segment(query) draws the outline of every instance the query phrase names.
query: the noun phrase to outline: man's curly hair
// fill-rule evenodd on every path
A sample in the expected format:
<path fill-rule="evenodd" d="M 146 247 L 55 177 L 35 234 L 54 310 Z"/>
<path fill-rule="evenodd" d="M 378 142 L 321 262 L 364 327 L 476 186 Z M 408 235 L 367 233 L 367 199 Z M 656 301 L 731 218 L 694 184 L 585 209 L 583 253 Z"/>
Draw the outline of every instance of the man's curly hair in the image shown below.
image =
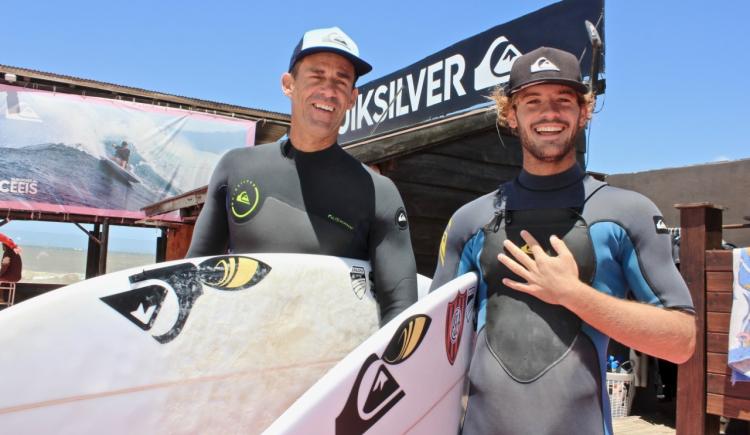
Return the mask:
<path fill-rule="evenodd" d="M 507 121 L 509 112 L 513 107 L 515 103 L 515 99 L 518 94 L 508 96 L 502 86 L 499 86 L 494 89 L 490 95 L 490 98 L 494 101 L 497 115 L 497 122 L 501 127 L 510 128 Z M 587 122 L 591 117 L 593 113 L 595 102 L 595 95 L 591 92 L 584 94 L 577 93 L 579 106 L 589 108 Z"/>

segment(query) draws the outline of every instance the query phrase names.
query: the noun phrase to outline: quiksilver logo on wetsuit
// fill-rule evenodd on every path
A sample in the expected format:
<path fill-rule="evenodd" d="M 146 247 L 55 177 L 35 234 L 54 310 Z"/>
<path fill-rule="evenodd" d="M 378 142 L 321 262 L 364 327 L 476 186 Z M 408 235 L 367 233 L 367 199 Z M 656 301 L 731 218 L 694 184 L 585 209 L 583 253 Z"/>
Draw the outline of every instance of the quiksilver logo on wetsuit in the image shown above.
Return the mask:
<path fill-rule="evenodd" d="M 665 223 L 662 216 L 653 216 L 654 223 L 656 231 L 656 232 L 660 234 L 664 234 L 669 233 L 669 229 L 667 225 Z"/>
<path fill-rule="evenodd" d="M 230 201 L 230 208 L 233 219 L 237 222 L 244 222 L 250 219 L 258 210 L 260 201 L 260 192 L 256 183 L 247 179 L 244 179 L 236 184 L 232 190 Z"/>
<path fill-rule="evenodd" d="M 395 222 L 399 229 L 404 230 L 409 227 L 408 226 L 408 221 L 406 213 L 403 207 L 402 207 L 397 210 L 395 217 Z"/>

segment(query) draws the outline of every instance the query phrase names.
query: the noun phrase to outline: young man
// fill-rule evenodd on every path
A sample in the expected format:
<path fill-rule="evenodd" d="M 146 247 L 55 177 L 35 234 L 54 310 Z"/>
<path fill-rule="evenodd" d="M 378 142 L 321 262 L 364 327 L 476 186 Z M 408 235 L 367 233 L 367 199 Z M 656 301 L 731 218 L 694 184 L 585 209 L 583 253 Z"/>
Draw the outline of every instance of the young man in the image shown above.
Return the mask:
<path fill-rule="evenodd" d="M 404 206 L 396 187 L 390 180 L 371 171 L 343 150 L 337 143 L 338 131 L 346 112 L 354 103 L 358 93 L 355 84 L 358 77 L 370 71 L 372 67 L 361 59 L 356 44 L 338 27 L 307 31 L 292 54 L 288 70 L 281 78 L 282 91 L 292 102 L 289 137 L 276 143 L 229 151 L 219 162 L 211 178 L 206 202 L 197 221 L 188 256 L 192 257 L 237 252 L 281 252 L 319 254 L 371 260 L 381 319 L 384 324 L 417 300 L 416 269 Z"/>
<path fill-rule="evenodd" d="M 672 262 L 670 238 L 659 211 L 648 199 L 634 192 L 611 187 L 586 175 L 576 160 L 574 141 L 591 115 L 593 99 L 582 82 L 578 62 L 572 54 L 543 46 L 518 58 L 513 65 L 507 89 L 495 94 L 499 121 L 520 137 L 523 157 L 522 173 L 499 189 L 460 208 L 450 220 L 443 238 L 433 288 L 472 269 L 480 274 L 478 305 L 479 337 L 470 370 L 470 392 L 463 434 L 559 434 L 612 434 L 605 378 L 606 351 L 609 337 L 641 351 L 678 363 L 686 361 L 694 350 L 695 330 L 692 303 L 688 290 Z M 626 300 L 629 293 L 638 301 Z"/>

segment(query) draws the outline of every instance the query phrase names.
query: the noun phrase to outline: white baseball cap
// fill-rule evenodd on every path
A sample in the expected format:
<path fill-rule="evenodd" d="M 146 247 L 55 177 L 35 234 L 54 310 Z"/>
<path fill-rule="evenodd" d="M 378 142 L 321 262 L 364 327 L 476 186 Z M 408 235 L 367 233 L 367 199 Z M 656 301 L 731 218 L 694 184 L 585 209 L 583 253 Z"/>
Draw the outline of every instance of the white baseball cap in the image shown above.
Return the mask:
<path fill-rule="evenodd" d="M 328 28 L 314 29 L 305 33 L 295 48 L 291 57 L 288 71 L 291 72 L 295 64 L 304 57 L 311 54 L 322 52 L 330 52 L 343 56 L 353 64 L 356 73 L 358 77 L 363 75 L 371 71 L 372 66 L 359 57 L 359 51 L 355 42 L 342 30 L 337 27 L 332 27 Z"/>

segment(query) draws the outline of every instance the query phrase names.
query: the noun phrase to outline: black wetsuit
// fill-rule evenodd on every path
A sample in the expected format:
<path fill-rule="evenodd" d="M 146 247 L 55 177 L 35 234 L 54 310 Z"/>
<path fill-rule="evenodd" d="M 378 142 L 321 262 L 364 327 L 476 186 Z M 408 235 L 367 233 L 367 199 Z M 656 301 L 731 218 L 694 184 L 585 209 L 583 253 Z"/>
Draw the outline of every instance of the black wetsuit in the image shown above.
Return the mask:
<path fill-rule="evenodd" d="M 401 197 L 392 181 L 371 171 L 336 144 L 318 152 L 301 152 L 288 141 L 231 150 L 221 159 L 212 175 L 205 204 L 197 221 L 188 257 L 222 254 L 228 252 L 273 252 L 318 254 L 370 260 L 374 274 L 375 292 L 383 324 L 412 304 L 417 299 L 416 268 L 408 228 L 408 224 Z"/>
<path fill-rule="evenodd" d="M 504 239 L 510 239 L 519 246 L 525 245 L 519 234 L 525 228 L 550 252 L 549 237 L 552 233 L 561 237 L 576 258 L 580 279 L 600 291 L 619 298 L 631 295 L 640 302 L 692 312 L 692 302 L 687 287 L 672 262 L 670 237 L 657 208 L 645 197 L 637 193 L 609 186 L 586 175 L 577 164 L 566 172 L 548 177 L 534 176 L 525 171 L 499 189 L 464 206 L 454 214 L 444 234 L 432 289 L 459 275 L 475 269 L 480 275 L 478 294 L 478 340 L 470 370 L 470 392 L 463 433 L 471 435 L 531 433 L 536 434 L 611 434 L 612 430 L 605 376 L 606 351 L 609 338 L 590 326 L 564 307 L 550 304 L 502 285 L 503 276 L 523 282 L 496 259 Z"/>

